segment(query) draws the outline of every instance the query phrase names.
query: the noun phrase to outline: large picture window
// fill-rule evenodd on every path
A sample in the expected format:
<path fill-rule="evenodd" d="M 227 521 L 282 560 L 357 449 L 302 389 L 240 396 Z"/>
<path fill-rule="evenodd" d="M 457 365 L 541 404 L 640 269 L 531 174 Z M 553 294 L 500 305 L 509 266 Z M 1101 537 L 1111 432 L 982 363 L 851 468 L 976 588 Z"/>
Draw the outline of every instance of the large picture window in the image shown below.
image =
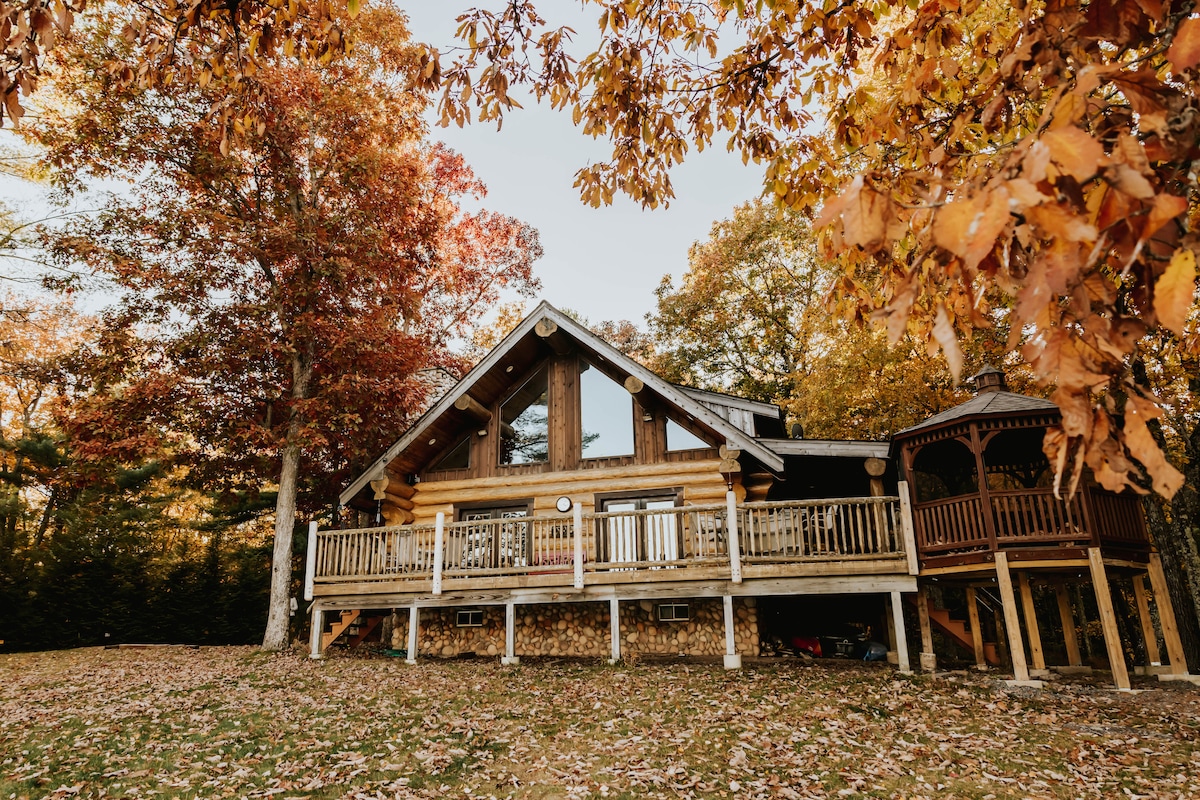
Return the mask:
<path fill-rule="evenodd" d="M 521 464 L 547 462 L 548 458 L 548 384 L 546 367 L 542 367 L 501 405 L 499 464 Z"/>
<path fill-rule="evenodd" d="M 628 391 L 591 364 L 581 362 L 580 388 L 581 404 L 582 458 L 591 458 L 634 455 L 633 401 Z"/>

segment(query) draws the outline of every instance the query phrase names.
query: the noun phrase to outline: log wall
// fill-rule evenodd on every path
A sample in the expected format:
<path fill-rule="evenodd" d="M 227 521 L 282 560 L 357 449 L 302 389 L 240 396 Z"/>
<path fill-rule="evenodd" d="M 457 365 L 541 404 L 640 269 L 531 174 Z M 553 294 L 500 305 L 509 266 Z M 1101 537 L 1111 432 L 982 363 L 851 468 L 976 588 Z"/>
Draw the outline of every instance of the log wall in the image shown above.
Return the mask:
<path fill-rule="evenodd" d="M 719 471 L 720 459 L 621 466 L 601 470 L 591 469 L 537 474 L 442 481 L 427 481 L 417 484 L 412 499 L 412 513 L 417 524 L 431 524 L 439 511 L 454 521 L 455 504 L 494 503 L 498 506 L 532 499 L 531 515 L 556 516 L 555 503 L 559 496 L 568 496 L 587 513 L 595 510 L 595 495 L 612 492 L 645 491 L 648 495 L 660 490 L 682 489 L 684 504 L 701 505 L 725 502 L 726 483 Z M 755 476 L 750 485 L 752 499 L 763 499 L 770 484 L 770 476 Z M 748 494 L 739 477 L 734 486 L 739 502 L 743 502 Z"/>
<path fill-rule="evenodd" d="M 726 653 L 722 600 L 709 598 L 688 600 L 691 619 L 686 622 L 660 622 L 655 619 L 655 601 L 623 601 L 621 605 L 621 647 L 623 657 L 692 655 L 697 656 L 718 656 Z M 518 606 L 514 631 L 516 656 L 606 657 L 611 653 L 609 640 L 610 622 L 608 602 Z M 505 610 L 503 606 L 484 606 L 482 627 L 456 627 L 457 609 L 421 609 L 419 617 L 418 656 L 451 658 L 467 654 L 492 658 L 504 654 L 505 632 Z M 757 656 L 760 652 L 756 598 L 734 598 L 736 650 L 742 655 Z M 393 613 L 391 646 L 400 650 L 407 646 L 408 610 L 400 609 Z"/>

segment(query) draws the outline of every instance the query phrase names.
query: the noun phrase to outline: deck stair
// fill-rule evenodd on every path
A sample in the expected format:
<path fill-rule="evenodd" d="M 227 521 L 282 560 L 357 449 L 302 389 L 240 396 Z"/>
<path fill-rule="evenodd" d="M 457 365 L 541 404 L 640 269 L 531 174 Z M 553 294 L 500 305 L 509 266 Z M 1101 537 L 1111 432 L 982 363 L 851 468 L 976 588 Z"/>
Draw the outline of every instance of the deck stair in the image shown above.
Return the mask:
<path fill-rule="evenodd" d="M 967 620 L 961 618 L 950 609 L 939 607 L 931 602 L 928 607 L 930 623 L 951 640 L 970 653 L 974 652 L 973 638 Z M 1000 666 L 1001 662 L 995 643 L 984 640 L 984 652 L 987 663 L 992 666 Z M 916 597 L 910 595 L 909 599 L 912 604 L 916 605 Z"/>
<path fill-rule="evenodd" d="M 379 627 L 384 617 L 377 614 L 375 615 L 365 616 L 361 617 L 358 623 L 358 633 L 349 633 L 348 647 L 352 648 L 362 644 L 375 629 Z"/>
<path fill-rule="evenodd" d="M 334 620 L 330 630 L 322 633 L 321 649 L 323 651 L 352 627 L 358 619 L 362 610 L 354 609 L 356 610 L 344 610 L 340 612 L 340 619 Z"/>

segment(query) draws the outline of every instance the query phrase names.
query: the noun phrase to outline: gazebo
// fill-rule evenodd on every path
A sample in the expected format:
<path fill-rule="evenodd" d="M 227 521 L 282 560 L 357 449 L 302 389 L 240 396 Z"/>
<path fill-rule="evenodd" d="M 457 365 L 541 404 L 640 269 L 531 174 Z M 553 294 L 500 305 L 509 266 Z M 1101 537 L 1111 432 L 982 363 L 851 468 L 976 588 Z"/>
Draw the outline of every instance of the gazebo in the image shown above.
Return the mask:
<path fill-rule="evenodd" d="M 1160 671 L 1160 678 L 1189 677 L 1159 560 L 1151 544 L 1138 496 L 1130 491 L 1115 493 L 1100 487 L 1088 472 L 1072 497 L 1054 495 L 1052 468 L 1041 447 L 1046 430 L 1060 421 L 1060 410 L 1050 401 L 1009 392 L 1002 372 L 987 366 L 972 378 L 977 393 L 972 399 L 896 434 L 891 447 L 901 475 L 910 487 L 913 523 L 922 580 L 917 600 L 922 632 L 922 660 L 928 668 L 934 664 L 931 629 L 941 610 L 929 608 L 929 590 L 933 585 L 965 587 L 970 641 L 978 665 L 987 662 L 978 610 L 979 593 L 998 590 L 1002 615 L 996 621 L 998 635 L 1007 642 L 1016 681 L 1027 682 L 1047 674 L 1034 599 L 1034 588 L 1043 586 L 1054 589 L 1062 627 L 1069 670 L 1084 668 L 1076 636 L 1075 613 L 1068 591 L 1069 585 L 1090 584 L 1094 592 L 1114 681 L 1120 689 L 1130 685 L 1109 581 L 1132 581 L 1150 671 Z M 1157 605 L 1170 665 L 1164 669 L 1158 662 L 1158 638 L 1149 606 L 1152 598 L 1144 583 L 1148 576 L 1156 597 L 1165 599 Z M 1029 650 L 1022 636 L 1022 616 Z"/>

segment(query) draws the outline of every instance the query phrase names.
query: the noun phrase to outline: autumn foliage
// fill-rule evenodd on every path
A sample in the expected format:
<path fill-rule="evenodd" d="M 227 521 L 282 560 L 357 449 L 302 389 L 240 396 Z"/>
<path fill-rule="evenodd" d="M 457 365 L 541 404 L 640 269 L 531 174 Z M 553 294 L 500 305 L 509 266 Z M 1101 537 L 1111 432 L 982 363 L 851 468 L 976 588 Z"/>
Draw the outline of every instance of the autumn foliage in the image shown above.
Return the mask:
<path fill-rule="evenodd" d="M 692 148 L 702 149 L 720 141 L 764 167 L 765 189 L 783 204 L 814 216 L 829 256 L 840 260 L 844 275 L 836 292 L 857 299 L 856 315 L 885 324 L 894 341 L 909 331 L 930 339 L 957 374 L 963 364 L 958 336 L 1006 320 L 1026 360 L 1063 410 L 1063 426 L 1045 439 L 1047 453 L 1073 487 L 1086 463 L 1103 485 L 1174 494 L 1183 478 L 1163 457 L 1151 429 L 1161 409 L 1136 367 L 1143 336 L 1163 330 L 1194 364 L 1198 343 L 1195 309 L 1195 161 L 1200 127 L 1200 25 L 1190 2 L 992 2 L 944 0 L 921 3 L 621 3 L 596 0 L 601 40 L 595 51 L 575 59 L 570 46 L 573 31 L 548 25 L 529 2 L 463 14 L 459 34 L 471 47 L 446 63 L 434 52 L 429 65 L 446 87 L 440 104 L 445 123 L 500 119 L 516 105 L 508 94 L 516 83 L 572 115 L 584 133 L 613 142 L 611 159 L 581 169 L 576 180 L 584 200 L 601 204 L 622 191 L 650 207 L 671 199 L 670 169 Z"/>

